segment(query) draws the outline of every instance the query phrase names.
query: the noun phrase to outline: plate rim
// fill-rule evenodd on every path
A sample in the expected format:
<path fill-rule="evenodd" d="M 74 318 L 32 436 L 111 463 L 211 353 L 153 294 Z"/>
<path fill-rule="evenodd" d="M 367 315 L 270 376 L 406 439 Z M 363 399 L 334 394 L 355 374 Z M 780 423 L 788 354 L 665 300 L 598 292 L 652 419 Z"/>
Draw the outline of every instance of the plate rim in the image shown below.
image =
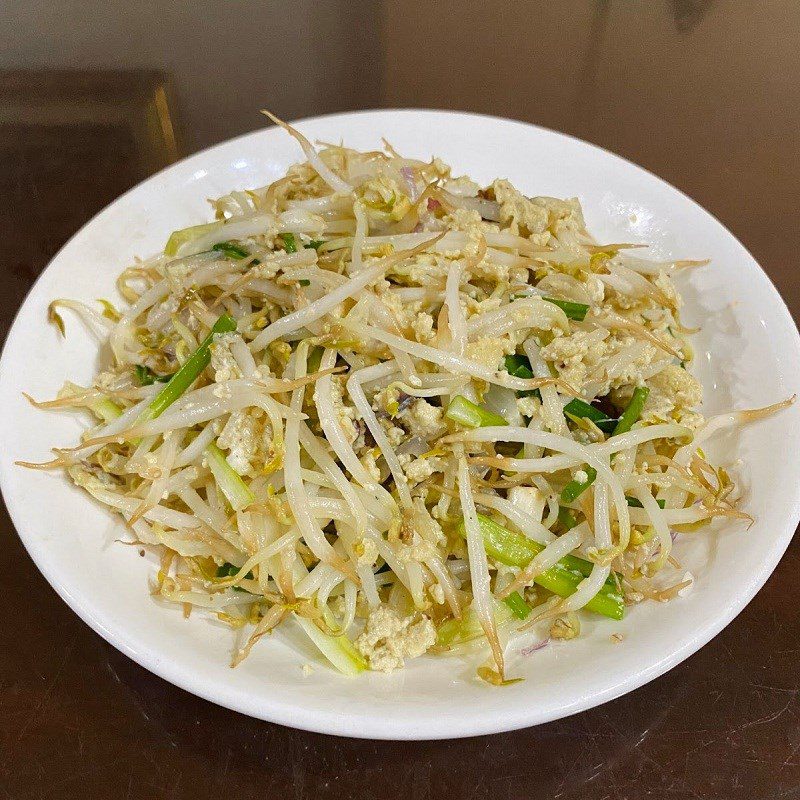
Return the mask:
<path fill-rule="evenodd" d="M 283 704 L 272 698 L 253 708 L 247 706 L 240 690 L 231 690 L 226 686 L 215 686 L 212 692 L 203 679 L 196 680 L 170 659 L 161 659 L 152 647 L 136 643 L 104 622 L 97 609 L 69 592 L 45 557 L 46 548 L 37 543 L 35 532 L 26 529 L 23 522 L 24 504 L 16 495 L 10 501 L 6 491 L 6 463 L 0 460 L 0 489 L 15 530 L 32 561 L 50 585 L 73 612 L 107 642 L 145 669 L 179 688 L 216 704 L 258 719 L 312 732 L 349 737 L 396 741 L 462 738 L 516 730 L 564 718 L 603 704 L 634 690 L 662 675 L 688 658 L 715 637 L 741 613 L 775 571 L 800 522 L 800 485 L 795 488 L 791 509 L 758 571 L 745 587 L 740 587 L 726 605 L 726 611 L 703 626 L 680 648 L 642 670 L 573 703 L 572 707 L 537 716 L 535 711 L 520 712 L 507 717 L 477 716 L 468 722 L 445 720 L 424 730 L 402 723 L 398 726 L 390 719 L 365 721 L 362 716 L 341 717 L 324 709 Z M 460 110 L 402 107 L 335 112 L 293 120 L 291 124 L 301 125 L 338 117 L 344 125 L 352 117 L 400 114 L 419 116 L 449 115 L 519 126 L 568 140 L 617 160 L 644 173 L 660 185 L 689 203 L 694 213 L 699 213 L 720 228 L 755 266 L 782 318 L 781 322 L 793 340 L 795 351 L 800 355 L 800 333 L 784 299 L 769 276 L 745 245 L 715 216 L 687 194 L 644 167 L 603 147 L 575 136 L 522 120 Z M 166 173 L 208 157 L 210 153 L 249 138 L 256 138 L 275 128 L 268 125 L 212 145 L 181 159 L 137 183 L 92 216 L 59 248 L 31 286 L 13 317 L 0 354 L 0 383 L 6 372 L 7 354 L 16 338 L 19 317 L 39 285 L 64 251 L 104 214 L 149 183 L 155 182 Z"/>

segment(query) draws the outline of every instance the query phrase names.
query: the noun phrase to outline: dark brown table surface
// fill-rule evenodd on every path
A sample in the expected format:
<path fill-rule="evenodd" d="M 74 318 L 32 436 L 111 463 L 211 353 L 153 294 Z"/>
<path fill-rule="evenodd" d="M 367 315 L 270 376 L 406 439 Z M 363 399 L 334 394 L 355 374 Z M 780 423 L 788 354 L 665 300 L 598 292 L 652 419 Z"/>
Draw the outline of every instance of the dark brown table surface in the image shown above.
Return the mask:
<path fill-rule="evenodd" d="M 178 690 L 124 657 L 81 622 L 59 599 L 32 565 L 3 510 L 0 520 L 0 605 L 3 621 L 0 648 L 0 798 L 170 798 L 355 798 L 556 798 L 589 800 L 639 798 L 800 798 L 800 617 L 797 612 L 800 550 L 794 543 L 761 593 L 723 633 L 673 671 L 625 697 L 562 721 L 508 734 L 446 742 L 394 743 L 348 740 L 296 731 L 240 716 Z M 743 240 L 778 286 L 795 314 L 800 312 L 798 189 L 800 93 L 798 89 L 800 12 L 795 4 L 698 0 L 549 3 L 521 23 L 525 4 L 461 2 L 457 18 L 441 4 L 386 4 L 383 10 L 382 90 L 372 103 L 466 108 L 531 120 L 595 141 L 648 167 L 696 198 Z M 28 75 L 0 79 L 0 235 L 4 279 L 0 285 L 0 337 L 4 335 L 25 292 L 56 250 L 85 220 L 123 191 L 175 156 L 177 145 L 160 76 L 139 72 L 125 75 L 37 76 L 33 102 Z"/>

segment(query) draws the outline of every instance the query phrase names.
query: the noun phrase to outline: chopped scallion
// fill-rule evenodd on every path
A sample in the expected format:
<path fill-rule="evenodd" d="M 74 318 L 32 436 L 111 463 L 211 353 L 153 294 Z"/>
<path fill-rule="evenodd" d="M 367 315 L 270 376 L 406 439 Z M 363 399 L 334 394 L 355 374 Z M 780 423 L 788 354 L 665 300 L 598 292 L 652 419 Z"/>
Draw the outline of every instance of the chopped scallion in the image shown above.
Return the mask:
<path fill-rule="evenodd" d="M 639 508 L 643 508 L 641 501 L 634 497 L 626 496 L 627 505 L 630 507 Z M 665 508 L 665 499 L 656 499 L 656 502 L 661 509 Z"/>
<path fill-rule="evenodd" d="M 560 497 L 562 504 L 567 505 L 575 501 L 594 481 L 597 474 L 595 469 L 585 464 L 582 469 L 586 476 L 586 480 L 579 480 L 577 477 L 569 482 L 562 491 Z"/>
<path fill-rule="evenodd" d="M 583 321 L 589 309 L 588 305 L 576 302 L 547 297 L 543 297 L 543 299 L 558 306 L 563 310 L 568 318 L 577 321 Z"/>
<path fill-rule="evenodd" d="M 347 636 L 343 635 L 333 636 L 325 633 L 311 620 L 296 614 L 294 614 L 295 620 L 330 663 L 345 675 L 354 676 L 369 668 L 368 663 Z"/>
<path fill-rule="evenodd" d="M 503 601 L 511 610 L 515 617 L 522 620 L 526 619 L 531 612 L 531 608 L 525 601 L 520 593 L 516 591 L 514 591 L 507 596 Z"/>
<path fill-rule="evenodd" d="M 605 433 L 611 433 L 619 420 L 609 417 L 601 410 L 579 399 L 575 398 L 564 406 L 564 415 L 568 417 L 584 418 L 588 419 L 596 425 L 599 429 Z"/>
<path fill-rule="evenodd" d="M 568 531 L 577 526 L 578 522 L 575 516 L 570 508 L 560 505 L 557 520 L 561 527 Z"/>
<path fill-rule="evenodd" d="M 437 631 L 437 645 L 448 647 L 463 644 L 485 636 L 480 620 L 472 607 L 468 607 L 462 615 L 461 619 L 447 619 L 439 625 Z M 494 618 L 498 627 L 506 625 L 516 616 L 510 604 L 492 597 Z M 528 606 L 520 596 L 521 602 Z"/>
<path fill-rule="evenodd" d="M 137 380 L 141 386 L 150 385 L 156 382 L 166 383 L 172 378 L 172 374 L 160 375 L 156 374 L 145 365 L 135 365 L 134 368 Z"/>
<path fill-rule="evenodd" d="M 445 413 L 446 417 L 466 427 L 473 428 L 490 426 L 507 425 L 508 423 L 504 418 L 470 401 L 461 395 L 457 395 L 450 402 Z"/>
<path fill-rule="evenodd" d="M 477 514 L 485 549 L 488 555 L 496 561 L 511 566 L 523 568 L 544 549 L 543 545 L 521 534 L 509 530 L 485 516 Z M 590 574 L 594 565 L 590 562 L 574 556 L 568 555 L 534 579 L 537 584 L 559 596 L 566 597 L 574 593 L 581 581 Z M 615 577 L 612 573 L 594 598 L 587 603 L 586 608 L 614 619 L 622 619 L 624 614 L 624 601 L 618 590 Z M 466 530 L 462 519 L 458 529 L 460 535 L 466 539 Z"/>
<path fill-rule="evenodd" d="M 514 354 L 505 356 L 504 361 L 504 365 L 507 372 L 512 376 L 525 379 L 530 379 L 534 377 L 529 359 L 525 355 Z M 532 395 L 541 398 L 540 391 L 537 389 L 530 390 L 518 391 L 516 396 L 523 397 Z"/>
<path fill-rule="evenodd" d="M 174 231 L 170 236 L 165 246 L 164 251 L 165 255 L 170 256 L 175 256 L 183 245 L 206 234 L 223 227 L 223 221 L 216 221 L 214 222 L 192 226 Z"/>
<path fill-rule="evenodd" d="M 527 379 L 533 378 L 533 374 L 529 360 L 525 355 L 513 354 L 505 356 L 504 361 L 504 365 L 507 372 L 512 376 Z"/>
<path fill-rule="evenodd" d="M 91 411 L 99 418 L 103 421 L 107 423 L 119 417 L 123 413 L 122 408 L 106 397 L 100 400 L 94 401 L 90 406 Z"/>
<path fill-rule="evenodd" d="M 240 569 L 226 561 L 223 565 L 219 566 L 216 572 L 216 576 L 219 578 L 233 577 L 237 575 Z M 239 586 L 232 586 L 234 591 L 244 592 L 248 591 Z M 255 579 L 251 570 L 244 577 L 247 579 Z"/>
<path fill-rule="evenodd" d="M 649 388 L 645 387 L 636 387 L 630 401 L 620 417 L 612 433 L 613 436 L 628 432 L 640 417 L 649 394 Z"/>
<path fill-rule="evenodd" d="M 223 314 L 217 320 L 212 327 L 211 331 L 198 348 L 172 377 L 166 385 L 150 404 L 147 410 L 139 421 L 141 422 L 155 418 L 159 416 L 186 391 L 208 365 L 210 361 L 210 347 L 216 334 L 236 331 L 236 322 L 229 314 Z"/>
<path fill-rule="evenodd" d="M 240 246 L 231 241 L 227 241 L 223 242 L 220 242 L 212 246 L 211 250 L 220 252 L 227 257 L 236 260 L 240 260 L 248 257 L 249 253 Z"/>
<path fill-rule="evenodd" d="M 255 502 L 255 496 L 236 471 L 231 467 L 222 451 L 215 443 L 211 443 L 206 449 L 206 459 L 209 467 L 220 489 L 230 504 L 234 511 L 240 511 Z"/>
<path fill-rule="evenodd" d="M 324 351 L 322 347 L 316 346 L 310 350 L 307 360 L 307 373 L 312 374 L 319 371 L 322 356 Z"/>

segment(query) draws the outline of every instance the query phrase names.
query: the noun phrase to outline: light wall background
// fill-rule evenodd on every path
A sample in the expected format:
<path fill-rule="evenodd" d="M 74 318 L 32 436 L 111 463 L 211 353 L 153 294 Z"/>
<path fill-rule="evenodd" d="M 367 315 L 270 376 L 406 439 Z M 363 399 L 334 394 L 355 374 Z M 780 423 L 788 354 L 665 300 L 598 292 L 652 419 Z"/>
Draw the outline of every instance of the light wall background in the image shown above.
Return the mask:
<path fill-rule="evenodd" d="M 0 0 L 0 69 L 37 68 L 73 68 L 159 69 L 171 75 L 188 149 L 195 149 L 266 124 L 257 109 L 266 106 L 288 119 L 319 113 L 378 105 L 381 67 L 377 15 L 379 3 L 367 0 L 103 0 Z"/>

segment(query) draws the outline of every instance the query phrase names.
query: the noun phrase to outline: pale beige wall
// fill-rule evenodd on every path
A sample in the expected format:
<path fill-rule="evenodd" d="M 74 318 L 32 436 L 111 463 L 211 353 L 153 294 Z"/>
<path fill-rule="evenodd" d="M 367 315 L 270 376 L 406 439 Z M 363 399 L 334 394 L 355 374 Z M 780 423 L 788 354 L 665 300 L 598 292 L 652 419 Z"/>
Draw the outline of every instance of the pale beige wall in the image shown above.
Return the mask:
<path fill-rule="evenodd" d="M 646 148 L 652 132 L 663 133 L 665 126 L 681 132 L 689 119 L 704 115 L 727 118 L 732 136 L 748 133 L 741 116 L 744 96 L 749 99 L 748 115 L 768 115 L 781 107 L 796 85 L 800 23 L 796 0 L 694 0 L 684 3 L 661 0 L 490 0 L 460 0 L 456 14 L 451 3 L 432 0 L 384 1 L 381 38 L 385 42 L 384 103 L 461 108 L 528 120 L 585 136 L 589 128 L 609 146 Z M 648 135 L 626 123 L 636 111 L 649 125 Z M 681 8 L 693 8 L 696 16 L 690 25 L 681 19 Z M 735 76 L 737 92 L 732 91 L 730 76 Z M 800 107 L 789 110 L 800 120 Z"/>
<path fill-rule="evenodd" d="M 159 68 L 171 74 L 191 147 L 203 146 L 262 125 L 258 109 L 265 105 L 287 118 L 378 104 L 379 65 L 376 0 L 114 0 L 0 0 L 0 68 Z"/>
<path fill-rule="evenodd" d="M 491 0 L 460 0 L 457 15 L 450 4 L 431 0 L 385 1 L 382 26 L 385 55 L 382 98 L 384 104 L 455 108 L 517 118 L 590 139 L 641 164 L 683 189 L 733 227 L 755 251 L 776 252 L 771 238 L 778 215 L 789 229 L 796 224 L 800 188 L 776 197 L 774 188 L 783 175 L 797 172 L 800 105 L 793 102 L 800 68 L 800 17 L 797 0 L 694 0 L 690 4 L 657 0 Z M 781 242 L 788 263 L 797 259 L 790 236 Z M 747 176 L 748 197 L 738 193 L 739 175 Z M 681 19 L 681 10 L 693 9 L 693 20 Z"/>

